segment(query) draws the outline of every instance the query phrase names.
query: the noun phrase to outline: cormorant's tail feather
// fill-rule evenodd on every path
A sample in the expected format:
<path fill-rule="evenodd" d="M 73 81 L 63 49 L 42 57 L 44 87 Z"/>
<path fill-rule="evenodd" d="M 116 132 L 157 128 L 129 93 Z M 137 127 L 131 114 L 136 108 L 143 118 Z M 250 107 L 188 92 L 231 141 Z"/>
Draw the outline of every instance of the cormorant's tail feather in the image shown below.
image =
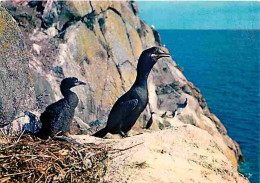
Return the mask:
<path fill-rule="evenodd" d="M 93 136 L 97 137 L 102 138 L 108 133 L 108 129 L 106 127 L 100 130 L 94 134 L 91 136 Z"/>
<path fill-rule="evenodd" d="M 48 139 L 49 135 L 41 133 L 42 132 L 36 132 L 38 133 L 33 133 L 31 134 L 41 139 L 46 140 Z"/>
<path fill-rule="evenodd" d="M 42 127 L 41 128 L 38 132 L 34 133 L 32 133 L 32 135 L 41 139 L 46 140 L 48 139 L 51 134 L 50 130 L 46 129 L 44 126 Z"/>

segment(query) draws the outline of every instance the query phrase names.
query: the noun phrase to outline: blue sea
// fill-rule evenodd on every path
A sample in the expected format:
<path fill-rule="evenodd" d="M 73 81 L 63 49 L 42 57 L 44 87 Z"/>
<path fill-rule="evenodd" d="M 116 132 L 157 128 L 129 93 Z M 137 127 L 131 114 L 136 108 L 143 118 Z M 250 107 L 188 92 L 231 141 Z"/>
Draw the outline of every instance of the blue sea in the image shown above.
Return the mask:
<path fill-rule="evenodd" d="M 228 130 L 229 136 L 238 142 L 242 148 L 242 152 L 245 158 L 245 162 L 240 165 L 240 172 L 249 178 L 250 182 L 255 183 L 259 182 L 259 148 L 260 96 L 259 86 L 260 78 L 260 31 L 234 30 L 159 30 L 163 42 L 170 51 L 173 58 L 180 67 L 184 69 L 184 75 L 200 89 L 212 113 L 216 114 Z"/>

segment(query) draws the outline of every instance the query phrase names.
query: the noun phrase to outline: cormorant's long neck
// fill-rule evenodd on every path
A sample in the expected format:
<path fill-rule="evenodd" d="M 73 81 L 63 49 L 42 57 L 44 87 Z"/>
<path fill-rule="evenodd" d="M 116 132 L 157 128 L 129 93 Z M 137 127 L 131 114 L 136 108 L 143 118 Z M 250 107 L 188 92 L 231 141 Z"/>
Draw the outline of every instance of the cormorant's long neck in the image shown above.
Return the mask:
<path fill-rule="evenodd" d="M 64 97 L 68 102 L 70 106 L 76 107 L 78 104 L 78 98 L 76 94 L 69 89 L 62 89 L 61 87 L 61 92 Z"/>
<path fill-rule="evenodd" d="M 142 71 L 139 71 L 138 70 L 137 75 L 134 85 L 137 86 L 141 86 L 147 88 L 147 81 L 150 71 L 146 72 Z"/>

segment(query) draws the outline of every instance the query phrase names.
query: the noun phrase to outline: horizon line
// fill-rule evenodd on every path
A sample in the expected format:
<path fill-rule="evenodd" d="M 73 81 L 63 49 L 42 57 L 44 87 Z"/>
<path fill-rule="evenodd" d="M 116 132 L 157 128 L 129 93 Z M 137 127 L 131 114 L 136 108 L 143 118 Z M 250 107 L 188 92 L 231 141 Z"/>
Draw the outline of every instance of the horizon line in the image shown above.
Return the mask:
<path fill-rule="evenodd" d="M 220 30 L 227 31 L 225 30 L 238 31 L 260 31 L 260 27 L 259 29 L 182 29 L 174 28 L 170 29 L 158 28 L 153 28 L 156 30 L 198 30 L 196 31 L 205 30 L 215 30 L 222 31 Z"/>

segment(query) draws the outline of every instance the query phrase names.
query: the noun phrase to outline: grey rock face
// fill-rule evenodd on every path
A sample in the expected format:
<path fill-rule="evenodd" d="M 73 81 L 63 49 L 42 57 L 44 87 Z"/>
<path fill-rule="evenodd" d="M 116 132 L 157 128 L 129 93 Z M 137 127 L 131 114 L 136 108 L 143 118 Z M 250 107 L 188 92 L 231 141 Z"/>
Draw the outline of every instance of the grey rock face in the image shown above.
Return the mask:
<path fill-rule="evenodd" d="M 32 74 L 32 79 L 35 83 L 35 92 L 37 96 L 38 110 L 43 111 L 45 106 L 62 98 L 59 87 L 62 78 L 74 76 L 88 84 L 75 90 L 80 100 L 74 116 L 78 119 L 74 124 L 73 133 L 92 133 L 96 131 L 106 123 L 107 117 L 115 101 L 129 89 L 135 80 L 137 60 L 143 50 L 161 44 L 160 34 L 139 18 L 137 3 L 125 1 L 73 1 L 67 2 L 48 1 L 41 4 L 44 9 L 41 13 L 35 8 L 28 9 L 26 2 L 20 4 L 8 2 L 5 6 L 12 7 L 12 14 L 16 19 L 26 37 L 25 44 L 30 54 L 30 70 Z M 209 111 L 206 101 L 202 96 L 199 89 L 187 80 L 172 58 L 165 58 L 159 60 L 152 70 L 148 79 L 149 97 L 149 104 L 132 130 L 139 133 L 151 117 L 151 112 L 156 113 L 152 116 L 153 124 L 150 129 L 159 130 L 173 126 L 177 122 L 190 124 L 206 131 L 212 136 L 225 144 L 226 148 L 225 154 L 237 167 L 236 163 L 242 156 L 238 145 L 230 139 L 224 126 L 216 116 Z M 7 106 L 1 103 L 11 104 L 6 111 L 12 116 L 14 108 L 12 102 L 13 97 L 12 93 L 9 102 L 0 97 L 0 109 Z M 91 129 L 81 128 L 81 122 L 88 124 Z M 19 73 L 26 70 L 17 63 L 19 69 Z M 0 74 L 11 75 L 10 69 Z M 25 86 L 22 91 L 19 95 L 26 95 Z M 7 58 L 12 58 L 13 55 L 3 54 Z M 23 13 L 27 13 L 27 18 L 22 17 Z M 25 85 L 24 81 L 18 83 Z M 24 62 L 29 63 L 25 58 Z M 13 92 L 17 93 L 15 88 Z M 19 82 L 15 80 L 11 82 Z"/>
<path fill-rule="evenodd" d="M 34 96 L 32 90 L 31 92 L 30 83 L 32 78 L 29 72 L 29 62 L 27 53 L 24 46 L 21 33 L 18 26 L 13 18 L 8 13 L 4 8 L 0 6 L 0 65 L 0 127 L 6 126 L 15 118 L 18 113 L 33 107 L 35 97 Z"/>

